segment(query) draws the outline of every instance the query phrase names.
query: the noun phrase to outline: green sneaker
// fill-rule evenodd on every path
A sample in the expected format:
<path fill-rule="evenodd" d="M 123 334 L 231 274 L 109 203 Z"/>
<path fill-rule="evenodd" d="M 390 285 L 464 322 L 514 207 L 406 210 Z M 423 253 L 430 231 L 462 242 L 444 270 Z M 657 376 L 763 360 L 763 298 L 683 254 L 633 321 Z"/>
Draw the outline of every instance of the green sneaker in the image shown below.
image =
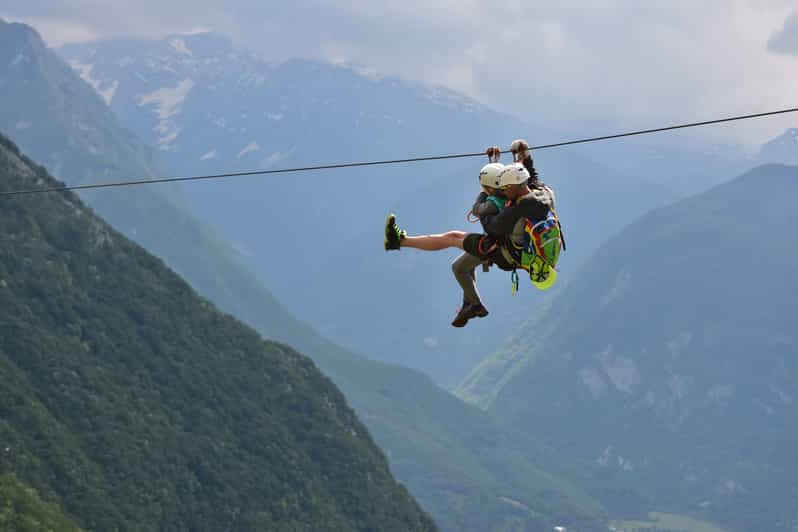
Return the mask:
<path fill-rule="evenodd" d="M 401 241 L 406 237 L 406 231 L 400 229 L 396 224 L 396 220 L 395 215 L 392 213 L 387 216 L 385 227 L 385 235 L 384 246 L 386 251 L 391 250 L 400 250 Z"/>

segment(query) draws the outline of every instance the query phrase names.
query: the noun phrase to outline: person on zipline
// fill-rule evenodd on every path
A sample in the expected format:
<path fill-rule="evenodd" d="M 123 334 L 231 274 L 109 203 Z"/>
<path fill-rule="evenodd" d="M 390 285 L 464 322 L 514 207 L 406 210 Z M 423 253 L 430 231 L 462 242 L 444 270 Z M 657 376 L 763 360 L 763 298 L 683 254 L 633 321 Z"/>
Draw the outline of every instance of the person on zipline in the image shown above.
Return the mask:
<path fill-rule="evenodd" d="M 435 251 L 455 247 L 465 251 L 452 265 L 455 276 L 464 293 L 463 304 L 451 325 L 463 328 L 471 318 L 488 316 L 488 311 L 481 300 L 476 286 L 475 269 L 480 263 L 494 264 L 503 270 L 513 272 L 514 282 L 517 287 L 517 267 L 529 270 L 532 283 L 541 289 L 548 289 L 556 279 L 555 267 L 562 241 L 559 223 L 554 212 L 555 200 L 554 191 L 539 179 L 526 140 L 518 139 L 512 143 L 511 149 L 516 163 L 504 167 L 495 163 L 484 166 L 479 178 L 483 189 L 470 212 L 479 218 L 485 232 L 481 234 L 457 231 L 425 236 L 411 236 L 397 226 L 395 214 L 388 215 L 385 228 L 385 251 L 407 248 Z M 489 148 L 487 152 L 492 161 L 498 158 L 499 148 Z"/>

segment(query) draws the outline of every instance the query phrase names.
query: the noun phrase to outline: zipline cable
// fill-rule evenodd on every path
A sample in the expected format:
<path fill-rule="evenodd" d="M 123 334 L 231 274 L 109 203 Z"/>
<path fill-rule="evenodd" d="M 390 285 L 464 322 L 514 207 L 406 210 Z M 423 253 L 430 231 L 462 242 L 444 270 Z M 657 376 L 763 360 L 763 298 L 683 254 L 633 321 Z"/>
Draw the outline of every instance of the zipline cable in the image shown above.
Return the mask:
<path fill-rule="evenodd" d="M 486 156 L 484 152 L 406 158 L 402 159 L 342 163 L 313 166 L 265 170 L 259 170 L 207 175 L 180 177 L 167 177 L 141 180 L 56 187 L 0 192 L 0 197 L 8 197 L 43 193 L 130 186 L 160 183 L 204 180 L 273 174 L 306 172 L 323 170 L 386 165 L 463 158 L 481 157 Z M 593 137 L 536 146 L 529 146 L 531 151 L 547 149 L 571 145 L 587 143 L 674 130 L 770 116 L 782 114 L 798 112 L 798 108 L 790 108 L 781 110 L 689 123 L 602 136 Z M 507 150 L 500 153 L 511 153 Z"/>

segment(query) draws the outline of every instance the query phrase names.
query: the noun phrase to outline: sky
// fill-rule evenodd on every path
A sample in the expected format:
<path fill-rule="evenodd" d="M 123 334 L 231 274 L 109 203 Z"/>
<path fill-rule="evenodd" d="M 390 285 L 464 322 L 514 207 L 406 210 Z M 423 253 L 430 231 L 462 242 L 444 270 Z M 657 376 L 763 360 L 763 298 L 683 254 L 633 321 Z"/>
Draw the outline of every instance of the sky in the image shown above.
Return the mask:
<path fill-rule="evenodd" d="M 622 0 L 569 1 L 505 0 L 383 0 L 294 0 L 288 3 L 259 0 L 140 0 L 136 3 L 122 0 L 0 0 L 0 18 L 33 24 L 51 46 L 117 36 L 163 37 L 168 34 L 210 30 L 230 35 L 238 44 L 258 51 L 271 60 L 305 57 L 363 66 L 383 74 L 449 87 L 525 120 L 571 136 L 600 134 L 793 107 L 798 107 L 798 8 L 793 0 L 750 0 L 656 1 Z M 755 146 L 798 124 L 798 114 L 685 132 L 678 137 L 686 142 L 732 142 Z"/>

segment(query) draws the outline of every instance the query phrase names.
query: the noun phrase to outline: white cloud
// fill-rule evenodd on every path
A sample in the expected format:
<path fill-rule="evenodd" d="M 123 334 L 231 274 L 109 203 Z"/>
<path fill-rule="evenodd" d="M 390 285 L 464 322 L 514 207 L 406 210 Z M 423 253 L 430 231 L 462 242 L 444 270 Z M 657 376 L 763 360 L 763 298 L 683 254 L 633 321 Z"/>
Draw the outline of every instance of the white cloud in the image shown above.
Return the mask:
<path fill-rule="evenodd" d="M 785 21 L 782 27 L 771 36 L 768 42 L 768 48 L 771 52 L 795 55 L 798 55 L 798 10 L 789 16 Z"/>
<path fill-rule="evenodd" d="M 0 12 L 0 20 L 5 20 L 11 22 L 17 22 L 27 24 L 37 29 L 47 44 L 52 47 L 58 47 L 66 43 L 90 41 L 99 38 L 103 32 L 95 31 L 90 24 L 84 24 L 63 18 L 43 16 L 22 16 Z"/>

